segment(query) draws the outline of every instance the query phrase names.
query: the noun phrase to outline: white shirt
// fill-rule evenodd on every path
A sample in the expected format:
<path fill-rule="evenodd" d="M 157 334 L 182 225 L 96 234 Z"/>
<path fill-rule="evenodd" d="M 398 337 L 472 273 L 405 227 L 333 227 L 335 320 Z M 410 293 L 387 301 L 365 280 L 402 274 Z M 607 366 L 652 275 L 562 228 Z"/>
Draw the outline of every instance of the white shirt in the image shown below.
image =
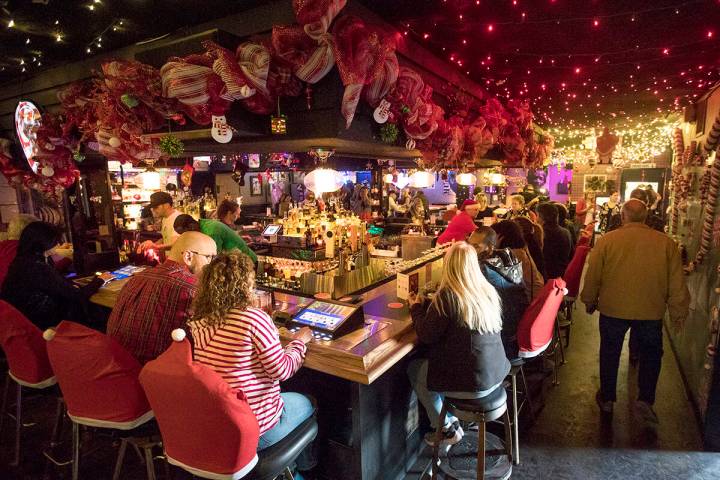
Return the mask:
<path fill-rule="evenodd" d="M 162 224 L 161 231 L 163 240 L 163 244 L 168 245 L 172 245 L 179 236 L 179 235 L 174 229 L 174 223 L 176 218 L 180 215 L 179 211 L 175 210 L 171 215 L 163 219 Z"/>

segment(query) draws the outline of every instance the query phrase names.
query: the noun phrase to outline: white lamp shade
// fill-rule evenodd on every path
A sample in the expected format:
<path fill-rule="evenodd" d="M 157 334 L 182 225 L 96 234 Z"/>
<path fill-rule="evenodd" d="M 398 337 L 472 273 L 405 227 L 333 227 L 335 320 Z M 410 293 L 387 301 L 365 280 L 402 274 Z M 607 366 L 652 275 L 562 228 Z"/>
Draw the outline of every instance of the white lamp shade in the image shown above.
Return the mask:
<path fill-rule="evenodd" d="M 312 191 L 317 195 L 327 192 L 334 192 L 338 190 L 342 187 L 342 179 L 340 175 L 336 170 L 323 168 L 319 168 L 307 174 L 304 179 L 304 184 L 306 188 Z"/>
<path fill-rule="evenodd" d="M 152 170 L 141 173 L 140 176 L 142 179 L 143 188 L 147 190 L 158 190 L 161 188 L 160 183 L 160 175 L 157 171 Z"/>
<path fill-rule="evenodd" d="M 420 170 L 412 174 L 410 178 L 410 186 L 417 188 L 429 188 L 433 186 L 435 182 L 435 175 L 432 173 L 424 170 Z"/>
<path fill-rule="evenodd" d="M 459 173 L 456 178 L 459 185 L 468 186 L 475 186 L 477 182 L 477 179 L 475 175 L 471 173 Z"/>
<path fill-rule="evenodd" d="M 393 174 L 389 173 L 383 176 L 383 182 L 386 183 L 392 183 L 393 181 Z"/>
<path fill-rule="evenodd" d="M 500 185 L 504 183 L 505 182 L 505 178 L 503 174 L 499 173 L 492 173 L 490 176 L 490 183 L 494 185 Z"/>

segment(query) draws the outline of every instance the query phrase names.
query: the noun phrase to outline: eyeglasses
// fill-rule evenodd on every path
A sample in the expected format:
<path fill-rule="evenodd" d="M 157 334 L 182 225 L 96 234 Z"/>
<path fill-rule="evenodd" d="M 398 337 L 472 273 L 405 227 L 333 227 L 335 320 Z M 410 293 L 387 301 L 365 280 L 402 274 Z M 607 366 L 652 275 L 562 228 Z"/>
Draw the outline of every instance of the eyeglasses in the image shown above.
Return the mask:
<path fill-rule="evenodd" d="M 202 256 L 208 259 L 209 263 L 210 262 L 218 255 L 212 254 L 204 254 L 194 251 L 187 251 L 196 255 Z"/>

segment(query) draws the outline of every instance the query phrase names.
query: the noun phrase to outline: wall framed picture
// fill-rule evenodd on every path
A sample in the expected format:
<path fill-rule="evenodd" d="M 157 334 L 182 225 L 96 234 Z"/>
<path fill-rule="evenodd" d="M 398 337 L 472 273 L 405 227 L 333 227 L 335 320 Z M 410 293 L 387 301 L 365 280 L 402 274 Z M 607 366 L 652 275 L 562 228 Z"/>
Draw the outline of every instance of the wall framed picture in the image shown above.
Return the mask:
<path fill-rule="evenodd" d="M 583 192 L 604 192 L 606 188 L 607 180 L 607 175 L 590 174 L 586 174 L 584 177 Z"/>
<path fill-rule="evenodd" d="M 250 177 L 250 196 L 262 196 L 262 181 L 260 175 L 254 175 Z"/>
<path fill-rule="evenodd" d="M 250 154 L 249 153 L 247 157 L 248 159 L 248 167 L 251 169 L 255 169 L 260 168 L 260 154 L 254 153 Z"/>

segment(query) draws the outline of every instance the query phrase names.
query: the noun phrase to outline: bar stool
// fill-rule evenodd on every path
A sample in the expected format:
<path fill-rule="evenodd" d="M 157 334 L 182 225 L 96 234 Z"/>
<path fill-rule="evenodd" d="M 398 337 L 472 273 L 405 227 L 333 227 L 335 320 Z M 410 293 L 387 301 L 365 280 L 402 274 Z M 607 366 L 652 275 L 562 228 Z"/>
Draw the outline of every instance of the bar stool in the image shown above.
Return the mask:
<path fill-rule="evenodd" d="M 557 363 L 558 343 L 562 344 L 557 335 L 557 314 L 562 303 L 566 289 L 564 279 L 551 279 L 545 285 L 536 298 L 527 309 L 520 320 L 517 327 L 518 359 L 511 359 L 511 372 L 510 370 L 513 413 L 512 421 L 513 427 L 513 460 L 516 465 L 520 463 L 519 444 L 519 413 L 526 399 L 534 415 L 532 403 L 523 367 L 526 361 L 546 353 L 549 347 L 553 347 L 552 352 L 555 356 L 554 375 L 554 384 L 558 384 Z M 519 404 L 518 399 L 517 378 L 519 374 L 523 381 L 523 402 Z"/>
<path fill-rule="evenodd" d="M 585 263 L 588 255 L 591 249 L 589 246 L 578 246 L 573 257 L 567 267 L 563 277 L 566 282 L 568 292 L 564 300 L 563 307 L 565 314 L 565 321 L 559 323 L 559 330 L 565 332 L 565 347 L 569 347 L 570 339 L 570 330 L 573 323 L 572 314 L 576 299 L 579 293 L 581 279 Z"/>
<path fill-rule="evenodd" d="M 55 372 L 67 407 L 67 413 L 72 422 L 73 430 L 73 442 L 72 479 L 77 480 L 79 476 L 80 448 L 80 426 L 126 431 L 134 430 L 155 418 L 138 379 L 141 366 L 117 341 L 97 331 L 73 322 L 62 321 L 56 330 L 47 330 L 44 335 L 47 342 L 48 356 Z M 160 443 L 146 437 L 123 438 L 113 479 L 118 479 L 125 449 L 128 443 L 145 451 L 148 480 L 155 480 L 152 451 Z"/>
<path fill-rule="evenodd" d="M 0 344 L 7 358 L 9 367 L 5 384 L 2 403 L 0 410 L 0 431 L 1 433 L 5 415 L 13 417 L 7 410 L 10 387 L 11 382 L 16 384 L 15 397 L 16 401 L 14 418 L 15 422 L 15 447 L 13 459 L 10 465 L 15 466 L 20 464 L 21 444 L 21 434 L 23 425 L 22 416 L 22 400 L 23 388 L 28 388 L 34 390 L 44 390 L 54 386 L 58 382 L 49 362 L 45 344 L 40 329 L 32 323 L 20 312 L 7 302 L 0 300 Z"/>
<path fill-rule="evenodd" d="M 500 386 L 488 395 L 482 398 L 474 399 L 458 399 L 445 397 L 439 418 L 444 419 L 448 413 L 466 422 L 475 422 L 478 427 L 478 440 L 476 474 L 477 480 L 483 480 L 485 476 L 485 453 L 498 454 L 502 453 L 508 457 L 508 469 L 501 478 L 509 478 L 512 471 L 512 445 L 511 422 L 507 407 L 507 394 L 504 387 Z M 486 423 L 502 418 L 505 430 L 505 439 L 504 451 L 492 451 L 486 452 L 485 448 L 486 442 Z M 433 456 L 431 466 L 431 479 L 436 480 L 439 468 L 445 473 L 458 478 L 458 473 L 440 463 L 439 456 L 440 442 L 436 441 L 433 450 Z M 439 422 L 436 432 L 437 438 L 442 438 L 442 422 Z"/>
<path fill-rule="evenodd" d="M 219 374 L 205 365 L 193 361 L 191 347 L 182 329 L 176 329 L 172 334 L 175 341 L 162 355 L 146 364 L 140 375 L 140 380 L 156 416 L 163 440 L 166 461 L 198 477 L 220 480 L 272 480 L 282 475 L 288 480 L 292 480 L 291 466 L 303 450 L 313 441 L 317 434 L 317 425 L 314 415 L 310 417 L 283 439 L 270 447 L 257 453 L 259 430 L 256 417 L 242 393 L 234 392 Z"/>

